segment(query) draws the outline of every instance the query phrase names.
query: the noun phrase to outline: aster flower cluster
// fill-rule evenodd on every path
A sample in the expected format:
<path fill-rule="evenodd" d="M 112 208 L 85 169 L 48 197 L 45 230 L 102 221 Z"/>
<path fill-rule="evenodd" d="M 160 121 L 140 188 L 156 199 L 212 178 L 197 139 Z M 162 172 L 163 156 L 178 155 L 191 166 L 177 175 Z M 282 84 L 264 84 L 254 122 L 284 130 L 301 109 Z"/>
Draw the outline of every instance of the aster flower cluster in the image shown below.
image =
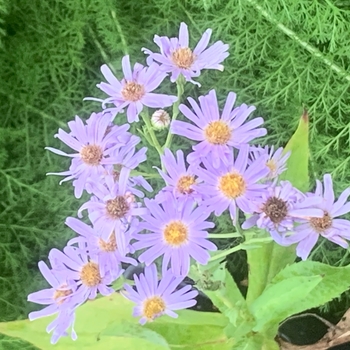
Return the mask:
<path fill-rule="evenodd" d="M 193 50 L 189 47 L 189 36 L 186 24 L 181 23 L 178 39 L 155 36 L 154 41 L 160 48 L 159 54 L 142 48 L 147 57 L 147 66 L 136 63 L 132 69 L 129 56 L 122 58 L 123 79 L 119 80 L 108 66 L 104 65 L 100 69 L 107 82 L 102 82 L 96 86 L 109 97 L 104 99 L 87 98 L 101 103 L 102 110 L 92 114 L 85 122 L 78 116 L 68 123 L 69 132 L 60 129 L 55 136 L 74 152 L 47 147 L 53 153 L 72 158 L 68 171 L 48 174 L 66 176 L 61 182 L 72 180 L 75 198 L 81 198 L 84 191 L 91 196 L 77 211 L 78 218 L 68 217 L 65 224 L 78 235 L 69 241 L 63 251 L 52 249 L 48 257 L 50 268 L 44 261 L 39 261 L 39 269 L 51 287 L 29 295 L 27 300 L 48 306 L 29 315 L 30 320 L 54 314 L 56 318 L 46 329 L 52 333 L 52 344 L 69 332 L 73 340 L 77 338 L 74 328 L 76 309 L 87 300 L 96 298 L 97 294 L 108 295 L 114 292 L 113 283 L 122 276 L 126 265 L 145 264 L 144 274 L 134 275 L 134 286 L 125 283 L 122 294 L 136 304 L 133 315 L 143 324 L 165 314 L 177 318 L 176 310 L 195 306 L 198 292 L 190 286 L 178 287 L 189 273 L 191 263 L 206 265 L 217 247 L 209 238 L 209 232 L 215 225 L 209 218 L 227 213 L 238 230 L 241 212 L 247 217 L 241 228 L 248 229 L 254 226 L 267 230 L 278 244 L 285 245 L 297 244 L 297 255 L 305 260 L 320 235 L 346 248 L 350 222 L 335 218 L 350 211 L 350 205 L 347 201 L 350 189 L 343 192 L 339 199 L 335 201 L 330 175 L 325 175 L 324 186 L 318 181 L 315 193 L 302 193 L 286 181 L 279 181 L 279 175 L 286 170 L 289 154 L 281 148 L 255 146 L 251 143 L 267 133 L 261 117 L 250 117 L 256 107 L 243 104 L 235 107 L 236 93 L 229 92 L 221 110 L 214 89 L 196 100 L 190 97 L 180 105 L 185 82 L 198 84 L 192 79 L 198 77 L 203 69 L 223 69 L 222 62 L 228 55 L 228 46 L 219 41 L 207 48 L 212 30 L 207 30 Z M 152 199 L 143 197 L 152 191 L 152 187 L 136 169 L 147 160 L 147 148 L 139 146 L 141 138 L 129 132 L 129 123 L 140 122 L 139 115 L 144 120 L 143 137 L 159 152 L 161 167 L 153 166 L 166 184 Z M 191 151 L 186 154 L 181 150 L 171 151 L 171 141 L 173 134 L 194 141 Z M 168 76 L 178 87 L 178 96 L 154 92 Z M 161 147 L 155 131 L 169 129 L 165 142 Z M 122 117 L 124 112 L 128 123 L 121 125 L 115 123 L 117 115 Z M 180 111 L 183 116 L 182 120 L 176 120 Z M 172 113 L 162 109 L 172 106 Z M 151 118 L 148 109 L 154 109 Z"/>

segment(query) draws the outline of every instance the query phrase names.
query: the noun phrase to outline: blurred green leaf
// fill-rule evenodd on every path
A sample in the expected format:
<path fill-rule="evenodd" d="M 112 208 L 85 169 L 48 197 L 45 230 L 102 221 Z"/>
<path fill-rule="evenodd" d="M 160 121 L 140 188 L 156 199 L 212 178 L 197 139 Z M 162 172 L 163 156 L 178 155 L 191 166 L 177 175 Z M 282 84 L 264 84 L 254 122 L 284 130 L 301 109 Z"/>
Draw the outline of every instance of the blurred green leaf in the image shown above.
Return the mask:
<path fill-rule="evenodd" d="M 87 302 L 77 310 L 75 329 L 79 338 L 74 342 L 69 337 L 61 338 L 55 346 L 56 350 L 67 350 L 80 348 L 86 350 L 127 349 L 167 349 L 166 341 L 169 343 L 170 348 L 175 347 L 190 348 L 203 343 L 203 350 L 211 349 L 211 344 L 220 343 L 224 344 L 227 340 L 223 330 L 227 323 L 226 317 L 217 313 L 198 312 L 190 310 L 180 310 L 178 319 L 173 319 L 165 315 L 157 319 L 152 323 L 145 326 L 138 325 L 138 319 L 132 316 L 133 303 L 126 299 L 117 292 L 112 295 Z M 50 335 L 46 333 L 45 328 L 54 317 L 49 317 L 36 320 L 32 322 L 28 320 L 0 323 L 0 332 L 9 336 L 23 339 L 43 350 L 51 349 Z M 209 347 L 205 347 L 205 343 L 210 343 Z"/>
<path fill-rule="evenodd" d="M 166 340 L 162 336 L 155 332 L 149 329 L 138 324 L 125 322 L 121 324 L 118 322 L 114 322 L 106 327 L 107 328 L 102 331 L 99 336 L 100 341 L 104 341 L 108 338 L 113 338 L 108 340 L 114 340 L 117 345 L 118 343 L 118 349 L 130 349 L 129 345 L 132 345 L 135 350 L 138 342 L 144 347 L 148 347 L 155 350 L 171 350 Z"/>

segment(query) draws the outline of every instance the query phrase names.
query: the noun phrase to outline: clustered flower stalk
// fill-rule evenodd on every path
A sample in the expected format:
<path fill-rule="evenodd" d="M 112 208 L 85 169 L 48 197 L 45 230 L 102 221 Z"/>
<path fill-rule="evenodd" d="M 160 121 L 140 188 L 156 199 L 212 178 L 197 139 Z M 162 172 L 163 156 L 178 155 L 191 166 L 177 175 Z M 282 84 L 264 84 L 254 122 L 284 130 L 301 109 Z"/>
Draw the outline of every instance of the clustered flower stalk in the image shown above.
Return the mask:
<path fill-rule="evenodd" d="M 279 181 L 279 177 L 286 169 L 289 153 L 283 152 L 283 148 L 252 146 L 252 141 L 267 134 L 261 117 L 249 118 L 255 107 L 244 104 L 235 107 L 236 94 L 229 91 L 223 109 L 219 107 L 215 89 L 199 97 L 197 101 L 189 96 L 186 104 L 182 103 L 185 83 L 200 84 L 192 79 L 199 77 L 203 69 L 223 70 L 222 62 L 228 55 L 228 45 L 219 41 L 208 47 L 212 29 L 207 29 L 193 50 L 189 47 L 189 36 L 186 24 L 181 23 L 178 39 L 155 36 L 154 41 L 160 48 L 158 54 L 143 48 L 147 56 L 147 67 L 137 63 L 131 68 L 129 55 L 122 58 L 123 79 L 119 80 L 105 64 L 100 68 L 107 82 L 102 82 L 96 86 L 109 96 L 105 99 L 87 98 L 101 103 L 102 109 L 84 121 L 77 116 L 68 123 L 69 132 L 60 129 L 55 136 L 72 149 L 73 154 L 47 147 L 52 152 L 72 159 L 69 170 L 52 174 L 66 176 L 61 182 L 72 180 L 75 197 L 80 198 L 85 190 L 92 197 L 78 209 L 78 218 L 68 217 L 65 224 L 78 234 L 69 241 L 63 251 L 53 248 L 48 255 L 49 267 L 44 261 L 39 261 L 39 270 L 52 287 L 29 294 L 28 300 L 47 307 L 29 314 L 30 320 L 54 314 L 58 316 L 46 329 L 52 333 L 51 343 L 55 343 L 70 330 L 71 339 L 78 338 L 74 328 L 76 309 L 90 299 L 96 298 L 97 294 L 108 295 L 114 292 L 113 283 L 123 276 L 125 266 L 141 263 L 145 265 L 144 273 L 134 276 L 135 287 L 125 283 L 122 294 L 136 304 L 133 314 L 144 324 L 166 314 L 171 317 L 177 317 L 176 310 L 195 306 L 198 290 L 188 285 L 180 287 L 192 264 L 206 265 L 211 260 L 220 259 L 242 247 L 238 246 L 211 257 L 210 253 L 218 249 L 211 238 L 249 237 L 246 230 L 256 227 L 266 230 L 268 237 L 257 237 L 250 242 L 261 243 L 273 241 L 283 246 L 297 244 L 296 254 L 305 260 L 321 235 L 344 248 L 348 246 L 350 222 L 338 217 L 350 212 L 349 187 L 335 200 L 331 175 L 325 174 L 323 184 L 318 180 L 315 192 L 302 193 L 286 181 Z M 152 188 L 142 175 L 134 176 L 139 165 L 147 159 L 147 147 L 136 149 L 141 139 L 129 132 L 130 123 L 139 122 L 140 114 L 145 125 L 144 136 L 159 154 L 163 169 L 156 169 L 166 185 L 151 199 L 145 197 L 145 191 L 152 192 Z M 224 233 L 207 233 L 216 226 L 208 219 L 212 214 L 218 217 L 228 212 L 236 232 Z M 167 123 L 170 114 L 164 109 L 172 106 L 171 123 L 162 146 L 151 123 L 150 110 L 153 114 L 153 123 Z M 187 156 L 180 150 L 171 151 L 174 134 L 196 142 Z M 160 87 L 163 80 L 169 77 L 177 85 L 177 96 L 153 92 Z M 125 113 L 128 123 L 121 125 L 114 124 L 116 115 Z M 246 219 L 241 226 L 239 213 L 245 213 Z M 85 214 L 91 223 L 80 220 Z"/>

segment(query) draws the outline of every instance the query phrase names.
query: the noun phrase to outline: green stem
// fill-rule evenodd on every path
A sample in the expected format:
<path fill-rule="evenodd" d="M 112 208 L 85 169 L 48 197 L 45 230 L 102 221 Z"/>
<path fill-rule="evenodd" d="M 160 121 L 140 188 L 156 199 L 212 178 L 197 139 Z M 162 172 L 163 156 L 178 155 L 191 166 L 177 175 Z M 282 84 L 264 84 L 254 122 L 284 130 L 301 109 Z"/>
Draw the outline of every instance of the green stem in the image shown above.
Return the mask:
<path fill-rule="evenodd" d="M 210 261 L 214 261 L 225 257 L 230 254 L 240 250 L 248 250 L 249 246 L 258 243 L 269 243 L 273 240 L 272 239 L 271 237 L 264 237 L 262 238 L 258 238 L 249 240 L 238 245 L 230 249 L 223 251 L 220 253 L 215 255 L 208 260 Z M 260 249 L 261 247 L 257 248 Z"/>
<path fill-rule="evenodd" d="M 179 107 L 181 100 L 181 98 L 184 92 L 184 87 L 185 81 L 182 75 L 181 74 L 176 82 L 177 88 L 177 100 L 173 105 L 172 117 L 172 121 L 176 120 L 177 117 L 179 113 Z M 170 130 L 170 126 L 168 132 L 167 137 L 165 143 L 162 147 L 164 151 L 165 148 L 170 148 L 170 147 L 172 140 L 173 135 Z"/>
<path fill-rule="evenodd" d="M 150 178 L 161 179 L 161 176 L 157 173 L 155 173 L 151 174 L 137 171 L 133 170 L 131 172 L 131 176 L 138 176 L 140 175 L 144 177 L 145 178 Z"/>
<path fill-rule="evenodd" d="M 148 112 L 148 110 L 145 112 L 141 112 L 140 114 L 144 122 L 150 137 L 151 137 L 152 142 L 152 146 L 155 147 L 161 157 L 163 154 L 163 150 L 159 143 L 159 142 L 156 136 L 152 127 Z"/>
<path fill-rule="evenodd" d="M 217 260 L 225 257 L 230 254 L 240 250 L 243 249 L 244 245 L 244 243 L 242 243 L 228 250 L 223 251 L 220 253 L 215 255 L 209 259 L 209 262 Z"/>
<path fill-rule="evenodd" d="M 240 225 L 238 220 L 239 218 L 239 209 L 237 205 L 236 208 L 236 221 L 235 226 L 236 230 L 240 235 L 240 236 L 244 237 L 244 233 Z"/>
<path fill-rule="evenodd" d="M 210 234 L 209 233 L 208 238 L 216 239 L 214 238 L 235 238 L 242 237 L 242 235 L 241 234 L 237 232 L 232 232 L 234 233 L 223 233 L 219 234 L 213 233 L 214 234 Z"/>

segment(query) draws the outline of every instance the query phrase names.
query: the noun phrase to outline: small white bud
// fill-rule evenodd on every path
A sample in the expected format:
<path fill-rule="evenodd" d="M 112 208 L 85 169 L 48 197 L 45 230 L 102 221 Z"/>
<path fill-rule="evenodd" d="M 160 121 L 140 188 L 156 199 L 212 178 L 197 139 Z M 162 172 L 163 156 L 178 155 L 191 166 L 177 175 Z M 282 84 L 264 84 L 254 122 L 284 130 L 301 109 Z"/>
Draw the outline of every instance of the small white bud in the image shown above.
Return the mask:
<path fill-rule="evenodd" d="M 170 124 L 171 119 L 170 118 L 169 114 L 164 110 L 161 110 L 161 109 L 154 112 L 151 118 L 151 122 L 154 128 L 158 130 L 161 130 L 168 127 Z"/>

